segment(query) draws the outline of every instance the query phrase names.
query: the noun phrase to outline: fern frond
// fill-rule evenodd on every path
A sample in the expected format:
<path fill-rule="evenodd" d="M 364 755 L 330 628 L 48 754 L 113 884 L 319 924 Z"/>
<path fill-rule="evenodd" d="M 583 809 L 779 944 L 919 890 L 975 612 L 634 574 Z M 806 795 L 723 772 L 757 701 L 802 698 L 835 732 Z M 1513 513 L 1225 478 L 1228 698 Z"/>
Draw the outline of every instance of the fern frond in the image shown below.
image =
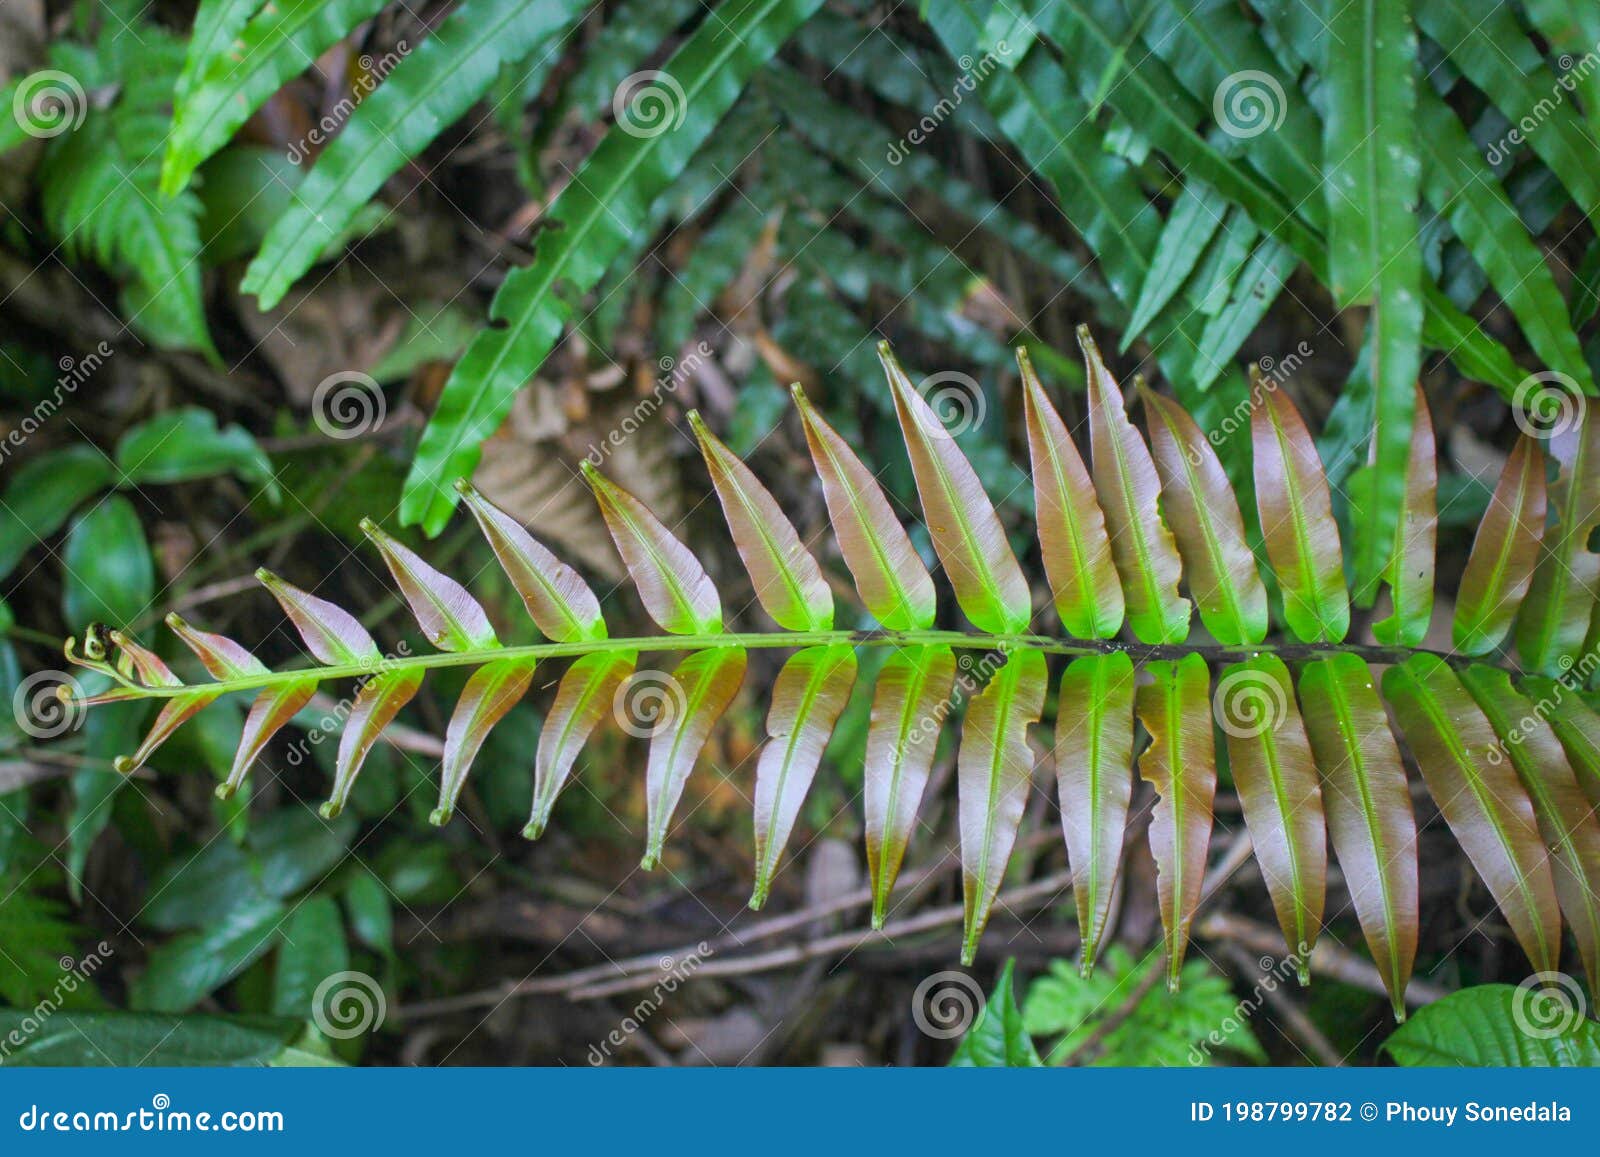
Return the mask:
<path fill-rule="evenodd" d="M 215 357 L 203 309 L 199 199 L 190 193 L 166 200 L 158 194 L 160 154 L 167 130 L 167 107 L 183 51 L 175 39 L 155 28 L 146 28 L 140 53 L 134 55 L 105 43 L 94 51 L 94 62 L 117 95 L 108 108 L 88 108 L 81 127 L 52 141 L 41 166 L 41 201 L 47 226 L 68 253 L 95 260 L 124 282 L 122 312 L 131 325 L 160 346 L 201 351 Z"/>
<path fill-rule="evenodd" d="M 1040 514 L 1039 551 L 1062 620 L 1086 628 L 1081 636 L 1045 634 L 1019 563 L 976 473 L 887 348 L 881 352 L 932 544 L 970 629 L 936 628 L 935 586 L 868 469 L 795 387 L 794 395 L 842 557 L 879 629 L 839 630 L 823 570 L 773 496 L 696 415 L 690 419 L 758 602 L 779 630 L 730 632 L 719 592 L 693 552 L 645 506 L 586 461 L 583 470 L 645 608 L 664 635 L 612 638 L 588 584 L 464 481 L 457 486 L 547 642 L 503 645 L 470 592 L 370 523 L 363 524 L 435 653 L 387 658 L 352 614 L 265 571 L 258 572 L 303 638 L 316 664 L 273 673 L 234 641 L 167 619 L 215 680 L 184 685 L 158 657 L 115 629 L 68 642 L 67 657 L 116 681 L 96 702 L 161 698 L 165 706 L 147 741 L 118 767 L 130 772 L 188 717 L 226 693 L 256 694 L 226 794 L 317 685 L 352 678 L 361 684 L 338 751 L 329 816 L 341 809 L 370 748 L 435 667 L 473 670 L 450 720 L 434 823 L 447 823 L 487 732 L 526 692 L 536 665 L 570 658 L 539 742 L 528 837 L 539 836 L 581 750 L 609 708 L 629 733 L 648 738 L 646 868 L 660 859 L 674 811 L 703 745 L 743 683 L 750 649 L 794 650 L 778 675 L 756 772 L 753 906 L 763 902 L 834 725 L 857 677 L 857 647 L 893 647 L 878 677 L 866 746 L 865 825 L 875 922 L 880 922 L 912 832 L 936 743 L 948 717 L 964 707 L 958 763 L 959 836 L 965 883 L 964 959 L 971 959 L 1009 859 L 1036 769 L 1029 733 L 1046 713 L 1049 655 L 1069 655 L 1054 711 L 1054 752 L 1064 833 L 1074 869 L 1086 969 L 1103 937 L 1136 768 L 1159 796 L 1151 827 L 1171 981 L 1176 985 L 1210 847 L 1220 728 L 1247 825 L 1290 951 L 1305 968 L 1322 924 L 1330 833 L 1364 931 L 1400 1013 L 1418 929 L 1416 827 L 1387 701 L 1435 799 L 1537 968 L 1556 966 L 1563 911 L 1591 968 L 1600 960 L 1600 826 L 1588 806 L 1600 793 L 1600 717 L 1580 702 L 1579 671 L 1560 682 L 1524 678 L 1460 655 L 1419 650 L 1433 607 L 1398 584 L 1388 646 L 1346 642 L 1351 613 L 1322 464 L 1292 401 L 1258 374 L 1250 432 L 1259 527 L 1291 640 L 1269 641 L 1262 570 L 1247 544 L 1239 503 L 1198 425 L 1176 402 L 1139 387 L 1155 450 L 1127 416 L 1121 388 L 1083 332 L 1093 450 L 1087 467 L 1022 350 L 1019 354 Z M 1558 521 L 1544 526 L 1536 447 L 1522 443 L 1500 488 L 1511 513 L 1486 518 L 1460 593 L 1455 628 L 1474 656 L 1495 650 L 1516 621 L 1542 622 L 1549 604 L 1530 580 L 1536 557 L 1587 557 L 1592 506 L 1557 504 Z M 1432 573 L 1435 481 L 1431 440 L 1420 444 L 1400 557 Z M 1571 435 L 1584 457 L 1562 450 L 1564 496 L 1600 485 L 1592 454 L 1600 424 L 1587 418 Z M 1523 662 L 1564 675 L 1537 631 Z M 684 652 L 673 672 L 636 668 L 642 653 Z M 1221 643 L 1187 643 L 1194 607 Z M 1135 717 L 1152 740 L 1135 760 Z"/>

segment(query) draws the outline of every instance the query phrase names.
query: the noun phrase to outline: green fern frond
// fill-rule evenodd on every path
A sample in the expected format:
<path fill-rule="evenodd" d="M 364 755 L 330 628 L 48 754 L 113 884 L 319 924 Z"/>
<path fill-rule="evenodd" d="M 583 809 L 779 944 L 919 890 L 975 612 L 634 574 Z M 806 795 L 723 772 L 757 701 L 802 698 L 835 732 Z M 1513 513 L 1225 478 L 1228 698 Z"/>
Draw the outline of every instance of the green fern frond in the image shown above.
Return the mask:
<path fill-rule="evenodd" d="M 171 92 L 183 57 L 180 43 L 154 28 L 141 31 L 145 43 L 135 55 L 107 37 L 92 53 L 70 46 L 59 65 L 84 88 L 114 95 L 106 108 L 91 99 L 80 126 L 51 140 L 41 168 L 41 199 L 47 227 L 68 253 L 95 260 L 124 282 L 123 313 L 129 324 L 160 346 L 201 351 L 215 358 L 202 303 L 200 203 L 192 193 L 164 199 L 158 192 L 160 156 L 166 139 Z"/>
<path fill-rule="evenodd" d="M 464 481 L 457 487 L 547 642 L 503 644 L 471 594 L 371 523 L 363 525 L 436 653 L 387 657 L 353 615 L 264 571 L 258 573 L 303 637 L 316 664 L 273 673 L 237 642 L 167 619 L 216 680 L 190 685 L 121 631 L 99 628 L 67 647 L 68 658 L 116 681 L 95 703 L 156 698 L 163 706 L 147 740 L 117 767 L 131 772 L 183 723 L 225 693 L 256 695 L 225 795 L 320 684 L 357 680 L 325 816 L 337 815 L 373 745 L 435 667 L 473 670 L 447 728 L 436 823 L 448 822 L 484 738 L 547 662 L 570 659 L 538 746 L 529 838 L 539 836 L 582 748 L 609 710 L 627 731 L 648 737 L 646 867 L 659 860 L 677 802 L 709 734 L 740 688 L 751 649 L 793 650 L 778 676 L 755 778 L 755 906 L 764 899 L 835 722 L 858 675 L 857 648 L 893 647 L 875 686 L 863 784 L 875 920 L 881 920 L 911 833 L 937 739 L 950 714 L 964 715 L 957 780 L 966 915 L 962 957 L 971 959 L 1009 859 L 1036 769 L 1029 733 L 1047 715 L 1048 656 L 1069 656 L 1054 713 L 1054 761 L 1088 967 L 1105 928 L 1136 769 L 1159 795 L 1151 826 L 1171 984 L 1177 985 L 1211 840 L 1220 741 L 1291 953 L 1304 973 L 1321 929 L 1330 834 L 1369 944 L 1400 1011 L 1419 931 L 1416 826 L 1389 706 L 1433 796 L 1537 968 L 1556 966 L 1563 913 L 1589 969 L 1600 967 L 1600 914 L 1586 898 L 1600 882 L 1600 718 L 1580 701 L 1591 667 L 1522 654 L 1563 681 L 1527 678 L 1471 659 L 1498 651 L 1515 624 L 1593 610 L 1590 589 L 1543 590 L 1532 578 L 1540 554 L 1588 555 L 1589 523 L 1557 503 L 1558 521 L 1546 528 L 1541 448 L 1525 439 L 1511 458 L 1456 595 L 1456 653 L 1420 650 L 1433 602 L 1396 588 L 1389 645 L 1352 643 L 1341 546 L 1318 453 L 1292 401 L 1259 374 L 1248 436 L 1254 462 L 1255 516 L 1284 615 L 1272 639 L 1260 565 L 1211 441 L 1179 405 L 1140 386 L 1150 440 L 1127 418 L 1123 391 L 1083 333 L 1092 447 L 1087 466 L 1026 357 L 1020 352 L 1047 599 L 1036 603 L 980 478 L 885 345 L 881 351 L 932 547 L 969 629 L 936 626 L 936 586 L 868 467 L 795 388 L 795 399 L 844 565 L 879 629 L 836 628 L 835 597 L 811 548 L 761 481 L 693 414 L 690 418 L 757 602 L 779 630 L 730 630 L 720 593 L 695 555 L 648 508 L 586 460 L 581 466 L 643 604 L 665 635 L 613 638 L 586 582 Z M 1409 474 L 1406 565 L 1432 575 L 1435 486 L 1430 442 Z M 1556 442 L 1565 493 L 1600 486 L 1600 471 Z M 1600 442 L 1600 422 L 1586 419 L 1569 436 L 1587 449 Z M 686 655 L 669 674 L 642 659 L 665 651 Z M 1218 642 L 1187 642 L 1195 612 Z M 1050 608 L 1080 635 L 1046 633 Z M 1152 740 L 1135 761 L 1135 718 Z"/>

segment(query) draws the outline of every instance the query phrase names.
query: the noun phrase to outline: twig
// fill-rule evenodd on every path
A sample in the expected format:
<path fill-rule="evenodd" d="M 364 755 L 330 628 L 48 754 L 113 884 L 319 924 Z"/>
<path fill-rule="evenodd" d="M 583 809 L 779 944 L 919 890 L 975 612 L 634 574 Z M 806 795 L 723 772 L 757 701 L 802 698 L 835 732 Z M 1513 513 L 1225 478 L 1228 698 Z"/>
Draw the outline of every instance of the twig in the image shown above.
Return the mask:
<path fill-rule="evenodd" d="M 1254 976 L 1254 983 L 1261 988 L 1268 1003 L 1272 1005 L 1282 1022 L 1281 1028 L 1300 1040 L 1320 1064 L 1326 1067 L 1344 1067 L 1344 1058 L 1303 1010 L 1279 984 L 1263 985 L 1260 961 L 1235 943 L 1223 943 L 1220 948 L 1244 976 Z"/>

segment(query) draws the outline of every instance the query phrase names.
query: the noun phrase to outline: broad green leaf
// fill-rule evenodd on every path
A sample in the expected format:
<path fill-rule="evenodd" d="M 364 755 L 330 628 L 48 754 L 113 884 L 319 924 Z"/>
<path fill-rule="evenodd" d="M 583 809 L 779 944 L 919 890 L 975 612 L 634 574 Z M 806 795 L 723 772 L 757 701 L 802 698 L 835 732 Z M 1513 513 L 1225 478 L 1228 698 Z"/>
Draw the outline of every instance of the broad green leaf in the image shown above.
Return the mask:
<path fill-rule="evenodd" d="M 1551 971 L 1558 969 L 1561 919 L 1549 865 L 1528 794 L 1502 756 L 1492 727 L 1454 672 L 1437 656 L 1418 654 L 1384 672 L 1383 694 L 1396 716 L 1425 781 L 1443 816 L 1495 899 L 1536 970 Z"/>
<path fill-rule="evenodd" d="M 319 809 L 324 819 L 335 819 L 347 804 L 350 792 L 373 745 L 398 712 L 415 696 L 422 683 L 423 670 L 415 668 L 401 668 L 372 675 L 362 684 L 343 728 L 336 760 L 336 775 L 330 798 Z"/>
<path fill-rule="evenodd" d="M 323 664 L 374 666 L 383 660 L 377 644 L 355 618 L 342 608 L 298 588 L 263 568 L 256 571 L 256 577 L 275 597 L 316 659 Z"/>
<path fill-rule="evenodd" d="M 287 682 L 276 687 L 263 689 L 253 701 L 245 722 L 239 746 L 226 780 L 215 789 L 219 799 L 229 799 L 237 792 L 250 768 L 272 738 L 285 725 L 308 703 L 317 690 L 318 681 L 312 678 Z"/>
<path fill-rule="evenodd" d="M 1533 438 L 1521 436 L 1507 459 L 1476 535 L 1458 587 L 1452 634 L 1455 648 L 1466 655 L 1483 655 L 1495 649 L 1507 635 L 1531 584 L 1546 523 L 1546 472 L 1544 455 Z"/>
<path fill-rule="evenodd" d="M 1548 850 L 1557 899 L 1576 940 L 1592 989 L 1600 980 L 1600 862 L 1600 828 L 1556 733 L 1543 717 L 1551 710 L 1547 700 L 1537 704 L 1517 691 L 1505 670 L 1475 665 L 1462 671 L 1460 678 L 1492 726 L 1500 744 L 1490 756 L 1498 763 L 1509 759 L 1530 798 L 1544 845 Z"/>
<path fill-rule="evenodd" d="M 608 480 L 586 458 L 582 464 L 584 477 L 594 493 L 607 526 L 648 613 L 665 630 L 674 634 L 715 635 L 722 631 L 722 611 L 717 591 L 697 558 L 637 498 Z"/>
<path fill-rule="evenodd" d="M 758 911 L 764 904 L 783 851 L 835 725 L 849 697 L 858 669 L 853 647 L 843 644 L 805 648 L 795 653 L 785 663 L 774 684 L 767 722 L 768 738 L 757 761 L 754 798 L 755 882 L 749 906 Z"/>
<path fill-rule="evenodd" d="M 504 659 L 489 662 L 477 669 L 467 681 L 447 726 L 441 775 L 439 805 L 430 816 L 430 823 L 441 825 L 449 821 L 472 764 L 490 731 L 522 698 L 530 685 L 535 666 L 532 659 Z"/>
<path fill-rule="evenodd" d="M 528 839 L 538 838 L 547 826 L 552 809 L 569 776 L 574 763 L 596 727 L 612 708 L 634 667 L 638 653 L 631 651 L 595 652 L 576 659 L 563 676 L 541 730 L 535 760 L 534 793 L 530 818 L 522 833 Z"/>
<path fill-rule="evenodd" d="M 175 103 L 182 103 L 213 61 L 223 54 L 268 0 L 200 0 L 196 10 L 183 68 L 176 83 L 174 95 Z"/>
<path fill-rule="evenodd" d="M 0 1062 L 9 1067 L 48 1066 L 94 1067 L 263 1066 L 273 1061 L 304 1028 L 304 1020 L 275 1020 L 263 1017 L 226 1017 L 202 1014 L 168 1015 L 62 1009 L 33 1029 L 23 1032 L 35 1019 L 33 1010 L 0 1010 L 0 1034 L 23 1033 L 26 1042 Z"/>
<path fill-rule="evenodd" d="M 1027 739 L 1028 728 L 1041 717 L 1047 682 L 1047 668 L 1043 655 L 1034 649 L 1011 651 L 1003 665 L 968 706 L 962 728 L 957 771 L 959 823 L 963 878 L 963 966 L 971 964 L 1005 872 L 1031 788 L 1035 758 Z"/>
<path fill-rule="evenodd" d="M 1309 984 L 1311 955 L 1320 931 L 1326 891 L 1326 833 L 1320 784 L 1288 668 L 1275 655 L 1263 654 L 1223 669 L 1214 698 L 1214 713 L 1225 736 L 1230 768 L 1263 877 L 1302 984 Z"/>
<path fill-rule="evenodd" d="M 874 476 L 845 441 L 811 405 L 798 384 L 791 389 L 804 426 L 813 463 L 818 474 L 839 548 L 866 608 L 887 630 L 913 630 L 931 627 L 937 609 L 932 579 Z"/>
<path fill-rule="evenodd" d="M 1014 960 L 1007 959 L 993 990 L 949 1061 L 949 1067 L 1041 1067 L 1042 1062 L 1026 1029 L 1013 992 Z"/>
<path fill-rule="evenodd" d="M 61 555 L 64 615 L 69 625 L 80 630 L 95 622 L 126 626 L 143 614 L 154 596 L 155 575 L 150 550 L 137 512 L 127 497 L 112 495 L 76 518 L 68 531 Z"/>
<path fill-rule="evenodd" d="M 323 980 L 349 969 L 349 957 L 342 919 L 337 902 L 331 896 L 316 895 L 298 904 L 282 925 L 281 940 L 273 976 L 272 1013 L 281 1016 L 308 1019 L 324 1010 L 313 1008 L 313 999 Z"/>
<path fill-rule="evenodd" d="M 889 380 L 899 426 L 906 444 L 930 536 L 964 615 L 980 630 L 993 634 L 1024 633 L 1031 618 L 1031 595 L 998 516 L 973 467 L 942 422 L 904 372 L 885 342 L 877 348 Z"/>
<path fill-rule="evenodd" d="M 1417 138 L 1424 156 L 1423 189 L 1429 203 L 1449 220 L 1452 231 L 1465 245 L 1519 325 L 1542 364 L 1568 372 L 1588 394 L 1595 392 L 1594 383 L 1560 290 L 1546 260 L 1496 176 L 1453 109 L 1426 84 L 1417 88 Z"/>
<path fill-rule="evenodd" d="M 863 782 L 866 849 L 873 901 L 872 927 L 881 930 L 887 917 L 889 899 L 915 824 L 944 721 L 955 705 L 952 699 L 956 662 L 953 652 L 945 646 L 920 646 L 895 649 L 883 664 L 875 685 L 866 744 Z"/>
<path fill-rule="evenodd" d="M 1154 461 L 1141 435 L 1127 417 L 1123 394 L 1105 365 L 1086 327 L 1079 327 L 1078 338 L 1085 358 L 1094 486 L 1110 537 L 1111 550 L 1124 592 L 1129 624 L 1140 641 L 1151 643 L 1182 643 L 1190 628 L 1190 604 L 1177 593 L 1182 566 L 1174 540 L 1163 519 L 1160 505 L 1161 487 Z"/>
<path fill-rule="evenodd" d="M 1124 834 L 1133 785 L 1133 762 L 1135 675 L 1132 661 L 1125 651 L 1075 658 L 1063 672 L 1059 693 L 1054 750 L 1062 825 L 1073 877 L 1073 890 L 1081 939 L 1081 974 L 1091 973 L 1110 917 L 1113 896 L 1121 866 Z"/>
<path fill-rule="evenodd" d="M 555 55 L 554 39 L 564 35 L 589 5 L 579 0 L 528 3 L 524 0 L 464 0 L 411 52 L 401 42 L 400 59 L 376 87 L 364 95 L 328 147 L 316 159 L 289 208 L 276 222 L 244 277 L 240 290 L 258 295 L 262 309 L 272 309 L 325 250 L 338 241 L 362 206 L 381 190 L 383 184 L 488 92 L 500 69 L 541 48 Z"/>
<path fill-rule="evenodd" d="M 129 1007 L 137 1011 L 184 1012 L 239 974 L 274 947 L 287 910 L 281 900 L 263 897 L 235 907 L 202 929 L 182 934 L 151 950 L 144 970 L 133 982 L 129 991 Z"/>
<path fill-rule="evenodd" d="M 10 479 L 0 500 L 0 578 L 10 573 L 28 550 L 61 529 L 76 506 L 113 484 L 117 475 L 112 463 L 96 448 L 81 443 L 40 454 L 20 467 L 9 467 Z"/>
<path fill-rule="evenodd" d="M 1158 660 L 1145 667 L 1151 681 L 1136 689 L 1136 713 L 1152 741 L 1138 759 L 1139 774 L 1158 794 L 1149 829 L 1149 841 L 1158 869 L 1157 890 L 1165 940 L 1168 990 L 1178 991 L 1193 916 L 1198 906 L 1212 827 L 1216 777 L 1208 670 L 1204 658 L 1192 653 L 1177 661 Z"/>
<path fill-rule="evenodd" d="M 1384 1042 L 1382 1048 L 1401 1066 L 1478 1067 L 1500 1069 L 1511 1067 L 1600 1067 L 1600 1025 L 1572 1011 L 1581 995 L 1552 989 L 1546 993 L 1504 984 L 1486 984 L 1463 989 L 1425 1007 Z"/>
<path fill-rule="evenodd" d="M 1417 834 L 1404 767 L 1370 670 L 1358 656 L 1344 653 L 1310 661 L 1302 671 L 1299 687 L 1309 741 L 1322 781 L 1327 824 L 1339 864 L 1368 945 L 1389 992 L 1397 1020 L 1405 1019 L 1405 994 L 1416 956 L 1419 922 Z"/>
<path fill-rule="evenodd" d="M 1500 6 L 1485 6 L 1469 0 L 1414 0 L 1416 20 L 1423 32 L 1447 51 L 1449 60 L 1516 125 L 1538 112 L 1534 129 L 1518 133 L 1571 194 L 1578 207 L 1594 218 L 1600 209 L 1600 178 L 1592 161 L 1596 145 L 1572 103 L 1554 95 L 1558 82 L 1511 9 Z"/>
<path fill-rule="evenodd" d="M 351 933 L 361 943 L 386 955 L 393 953 L 393 911 L 389 893 L 384 885 L 369 868 L 351 874 L 344 887 L 343 894 Z"/>
<path fill-rule="evenodd" d="M 206 409 L 188 407 L 166 412 L 127 431 L 117 442 L 114 459 L 126 482 L 168 484 L 230 473 L 260 488 L 276 503 L 280 491 L 270 460 L 250 434 L 236 423 L 220 428 L 215 415 Z"/>
<path fill-rule="evenodd" d="M 1238 500 L 1211 443 L 1181 406 L 1143 387 L 1139 393 L 1147 411 L 1152 455 L 1160 482 L 1163 505 L 1187 568 L 1189 591 L 1209 632 L 1222 644 L 1260 643 L 1270 627 L 1266 594 L 1253 553 L 1246 538 Z"/>
<path fill-rule="evenodd" d="M 1123 333 L 1118 353 L 1125 353 L 1148 325 L 1182 288 L 1223 221 L 1228 206 L 1226 201 L 1202 181 L 1188 180 L 1174 202 L 1165 222 L 1148 271 Z"/>
<path fill-rule="evenodd" d="M 1095 501 L 1093 483 L 1068 430 L 1040 383 L 1025 349 L 1018 348 L 1017 355 L 1022 378 L 1025 416 L 1035 490 L 1037 529 L 1042 560 L 1062 626 L 1068 634 L 1082 638 L 1109 638 L 1121 630 L 1125 605 L 1102 510 Z"/>
<path fill-rule="evenodd" d="M 1356 527 L 1353 572 L 1357 594 L 1366 602 L 1390 560 L 1404 508 L 1406 472 L 1413 427 L 1423 325 L 1422 264 L 1415 210 L 1422 182 L 1415 121 L 1417 41 L 1405 0 L 1355 0 L 1332 9 L 1328 33 L 1341 47 L 1326 54 L 1325 192 L 1329 209 L 1328 282 L 1338 305 L 1370 304 L 1371 378 L 1376 399 L 1374 469 L 1361 477 L 1362 495 L 1354 496 L 1364 514 Z"/>
<path fill-rule="evenodd" d="M 1526 669 L 1554 677 L 1576 662 L 1583 648 L 1600 581 L 1600 555 L 1589 549 L 1589 540 L 1600 523 L 1600 423 L 1585 410 L 1548 439 L 1545 452 L 1556 461 L 1559 471 L 1548 492 L 1555 516 L 1554 524 L 1546 528 L 1530 589 L 1520 609 L 1516 629 L 1517 647 Z"/>
<path fill-rule="evenodd" d="M 696 410 L 688 414 L 736 546 L 751 580 L 759 603 L 780 627 L 792 631 L 824 631 L 833 628 L 833 595 L 819 568 L 782 508 L 750 469 L 706 427 Z"/>
<path fill-rule="evenodd" d="M 746 664 L 746 650 L 736 647 L 715 647 L 692 652 L 681 661 L 669 677 L 658 671 L 637 672 L 618 694 L 617 713 L 624 730 L 650 736 L 646 778 L 647 796 L 647 848 L 640 865 L 649 871 L 661 857 L 669 825 L 688 778 L 713 728 L 734 698 L 743 680 Z"/>
<path fill-rule="evenodd" d="M 166 198 L 182 193 L 198 166 L 224 146 L 255 111 L 324 52 L 383 6 L 383 0 L 278 0 L 261 8 L 226 46 L 210 55 L 203 66 L 189 73 L 194 78 L 176 103 L 161 169 L 160 192 Z"/>
<path fill-rule="evenodd" d="M 1277 385 L 1267 382 L 1253 366 L 1251 426 L 1257 506 L 1267 554 L 1282 594 L 1285 618 L 1292 632 L 1304 642 L 1340 642 L 1348 632 L 1350 612 L 1337 525 L 1333 518 L 1326 477 L 1315 446 L 1295 406 Z"/>
<path fill-rule="evenodd" d="M 443 651 L 481 651 L 499 648 L 500 644 L 484 611 L 462 585 L 431 566 L 402 544 L 385 533 L 369 519 L 361 519 L 360 529 L 379 551 L 429 643 Z"/>
<path fill-rule="evenodd" d="M 562 562 L 527 532 L 520 522 L 482 496 L 472 485 L 459 479 L 457 488 L 538 628 L 555 642 L 574 642 L 607 638 L 607 631 L 599 604 L 591 589 L 573 568 Z"/>
<path fill-rule="evenodd" d="M 1372 624 L 1373 635 L 1382 643 L 1409 647 L 1420 647 L 1428 632 L 1433 611 L 1436 554 L 1438 470 L 1433 425 L 1421 385 L 1415 387 L 1415 415 L 1400 518 L 1386 574 L 1393 606 L 1391 616 Z"/>
<path fill-rule="evenodd" d="M 659 69 L 675 82 L 666 125 L 643 127 L 639 136 L 618 127 L 609 131 L 550 207 L 533 264 L 508 274 L 490 308 L 491 326 L 482 330 L 455 367 L 418 447 L 402 500 L 401 517 L 406 524 L 421 522 L 431 534 L 442 528 L 455 498 L 445 481 L 471 475 L 484 440 L 501 424 L 516 394 L 545 359 L 572 316 L 571 294 L 556 291 L 564 285 L 581 294 L 593 288 L 618 256 L 628 248 L 658 194 L 670 187 L 731 107 L 750 77 L 779 49 L 797 27 L 818 8 L 822 0 L 723 0 Z"/>

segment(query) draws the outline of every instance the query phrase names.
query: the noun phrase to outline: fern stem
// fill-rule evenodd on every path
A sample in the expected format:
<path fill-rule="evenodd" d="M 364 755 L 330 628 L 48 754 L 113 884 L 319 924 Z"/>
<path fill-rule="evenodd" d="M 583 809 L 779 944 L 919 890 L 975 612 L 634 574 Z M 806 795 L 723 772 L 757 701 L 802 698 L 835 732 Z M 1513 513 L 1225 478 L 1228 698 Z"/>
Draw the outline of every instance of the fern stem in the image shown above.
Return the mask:
<path fill-rule="evenodd" d="M 1295 643 L 1197 646 L 1185 644 L 1149 644 L 1016 633 L 998 634 L 951 630 L 920 630 L 828 630 L 793 632 L 781 631 L 678 636 L 663 635 L 537 644 L 492 649 L 387 657 L 376 663 L 294 668 L 230 680 L 172 686 L 127 687 L 139 693 L 126 698 L 166 699 L 202 688 L 225 694 L 263 689 L 313 677 L 320 681 L 367 678 L 376 674 L 415 669 L 474 667 L 498 660 L 570 658 L 597 652 L 672 652 L 724 647 L 767 649 L 836 645 L 912 647 L 947 646 L 958 649 L 1009 651 L 1028 647 L 1047 654 L 1081 655 L 1125 652 L 1138 663 L 1198 654 L 1210 661 L 1227 662 L 1269 652 L 1290 663 L 1338 653 L 1354 654 L 1367 663 L 1391 664 L 1416 654 L 1431 654 L 1456 667 L 1473 663 L 1472 657 L 1429 649 L 1347 643 Z M 77 664 L 102 669 L 74 653 L 74 640 L 67 640 L 67 657 Z"/>

